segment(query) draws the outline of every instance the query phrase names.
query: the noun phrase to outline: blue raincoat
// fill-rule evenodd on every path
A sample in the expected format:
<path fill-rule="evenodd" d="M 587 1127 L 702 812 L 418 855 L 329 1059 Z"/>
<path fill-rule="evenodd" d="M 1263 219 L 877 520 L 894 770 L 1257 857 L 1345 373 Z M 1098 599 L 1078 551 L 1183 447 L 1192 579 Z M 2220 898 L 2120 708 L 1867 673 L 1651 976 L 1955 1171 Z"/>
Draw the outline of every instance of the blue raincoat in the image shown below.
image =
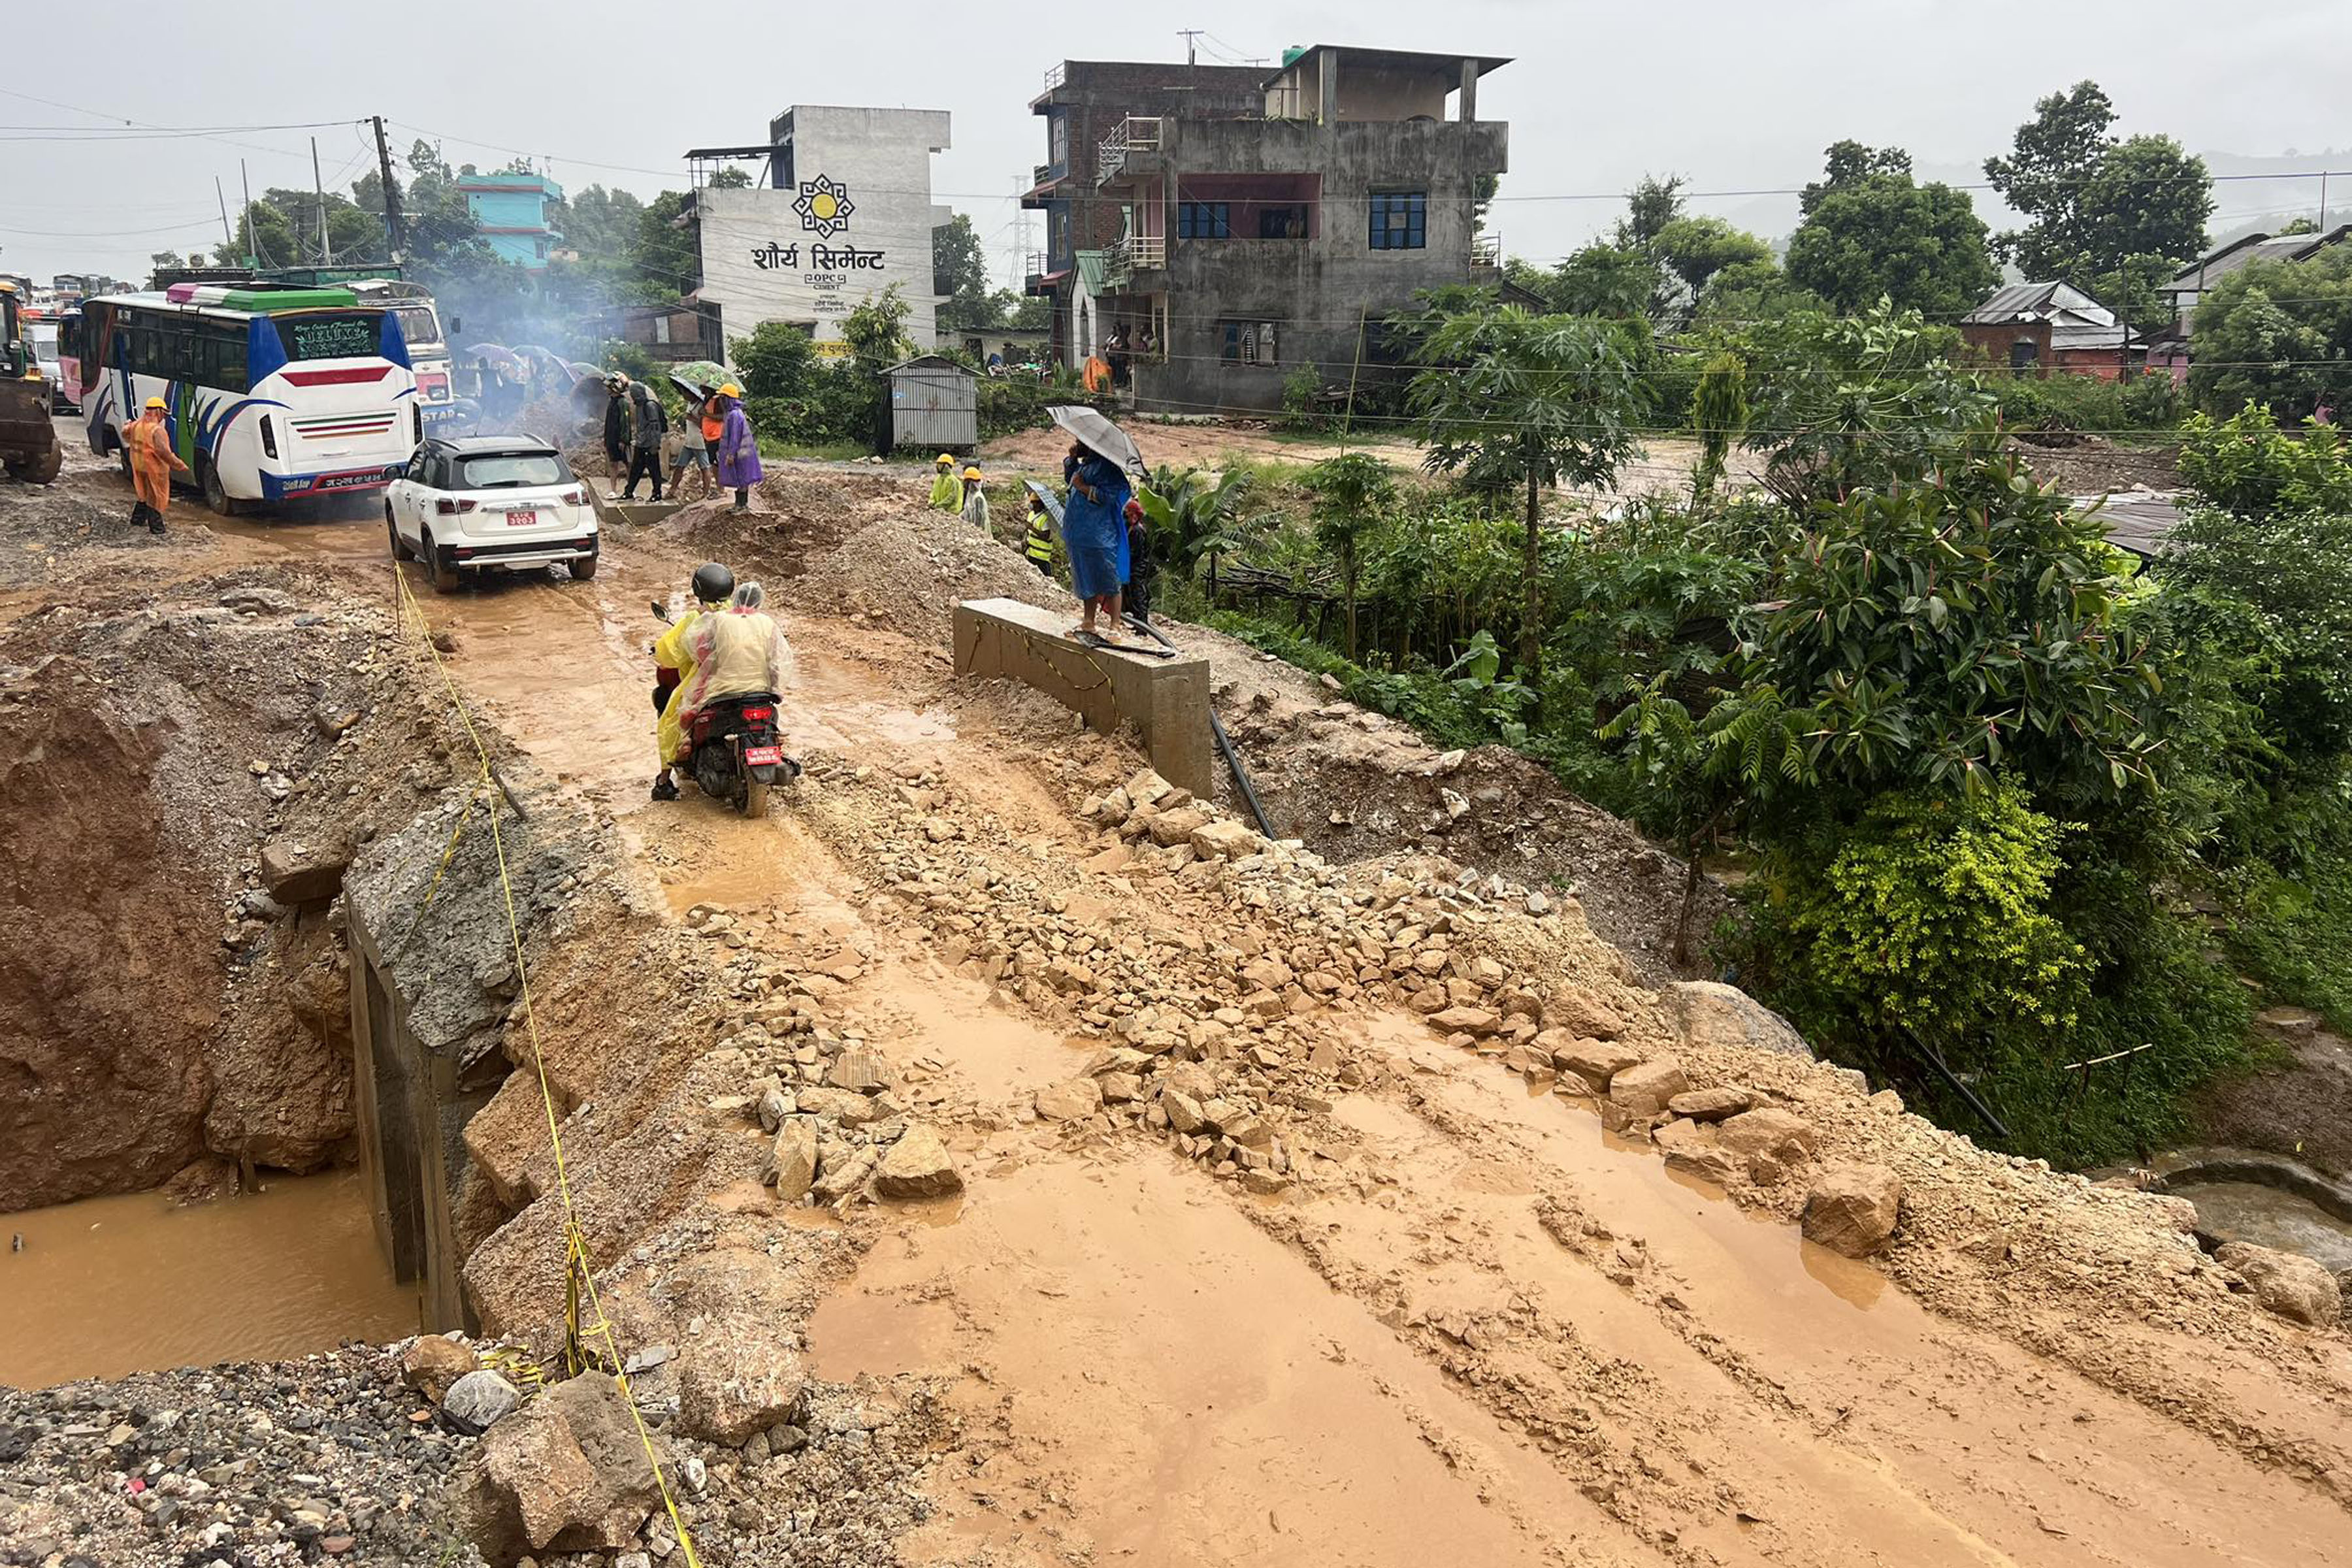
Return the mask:
<path fill-rule="evenodd" d="M 1126 474 L 1110 460 L 1089 451 L 1083 459 L 1066 456 L 1064 472 L 1069 490 L 1063 521 L 1064 538 L 1071 567 L 1074 591 L 1083 599 L 1107 597 L 1119 593 L 1130 571 L 1127 528 L 1122 511 L 1132 492 Z"/>

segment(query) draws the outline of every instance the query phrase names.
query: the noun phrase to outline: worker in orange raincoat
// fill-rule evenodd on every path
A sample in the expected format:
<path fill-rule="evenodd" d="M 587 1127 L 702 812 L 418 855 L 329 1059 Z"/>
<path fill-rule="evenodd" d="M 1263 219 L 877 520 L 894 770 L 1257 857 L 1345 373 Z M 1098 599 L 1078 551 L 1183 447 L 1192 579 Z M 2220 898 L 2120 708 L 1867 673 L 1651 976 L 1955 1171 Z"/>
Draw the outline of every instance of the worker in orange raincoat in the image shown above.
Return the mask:
<path fill-rule="evenodd" d="M 152 395 L 145 401 L 142 416 L 124 431 L 137 500 L 131 521 L 134 526 L 143 523 L 153 534 L 163 534 L 173 472 L 189 470 L 173 448 L 163 399 Z"/>

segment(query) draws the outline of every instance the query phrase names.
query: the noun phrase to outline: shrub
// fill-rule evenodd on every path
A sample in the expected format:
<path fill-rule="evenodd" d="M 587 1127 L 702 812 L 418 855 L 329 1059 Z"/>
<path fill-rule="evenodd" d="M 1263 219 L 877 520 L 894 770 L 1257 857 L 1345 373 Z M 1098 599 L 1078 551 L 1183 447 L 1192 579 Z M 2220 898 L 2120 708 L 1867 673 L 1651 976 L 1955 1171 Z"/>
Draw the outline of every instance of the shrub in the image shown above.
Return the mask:
<path fill-rule="evenodd" d="M 2044 377 L 2012 377 L 1994 373 L 1983 384 L 1994 398 L 2006 426 L 2026 428 L 2050 428 L 2099 434 L 2168 430 L 2179 423 L 2182 401 L 2174 382 L 2163 375 L 2137 375 L 2119 382 L 2086 375 L 2060 373 Z"/>
<path fill-rule="evenodd" d="M 1906 1027 L 1938 1041 L 1980 1043 L 1996 1035 L 2014 1040 L 2021 1030 L 2041 1037 L 2074 1024 L 2084 998 L 2085 953 L 2048 910 L 2065 829 L 2032 808 L 2022 788 L 2006 784 L 1968 800 L 1911 792 L 1885 795 L 1873 805 L 1824 867 L 1790 868 L 1787 926 L 1796 946 L 1807 1010 L 1832 1033 L 1865 1038 Z"/>
<path fill-rule="evenodd" d="M 2352 467 L 2342 437 L 2334 426 L 2306 419 L 2300 438 L 2280 429 L 2268 405 L 2249 403 L 2236 415 L 2221 421 L 2200 412 L 2183 425 L 2179 470 L 2184 479 L 2205 501 L 2243 518 L 2277 510 L 2352 512 Z"/>
<path fill-rule="evenodd" d="M 1284 416 L 1279 423 L 1282 428 L 1297 432 L 1315 432 L 1328 428 L 1330 422 L 1321 408 L 1322 381 L 1317 366 L 1310 362 L 1299 365 L 1286 377 L 1283 384 L 1283 401 Z"/>

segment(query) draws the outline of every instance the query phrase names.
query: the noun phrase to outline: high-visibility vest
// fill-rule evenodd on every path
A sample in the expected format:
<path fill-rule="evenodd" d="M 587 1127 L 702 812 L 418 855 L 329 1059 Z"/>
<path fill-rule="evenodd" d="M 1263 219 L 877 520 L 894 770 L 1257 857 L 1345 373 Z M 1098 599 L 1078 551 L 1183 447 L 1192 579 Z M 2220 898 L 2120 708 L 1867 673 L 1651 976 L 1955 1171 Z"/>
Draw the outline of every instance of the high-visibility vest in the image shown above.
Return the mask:
<path fill-rule="evenodd" d="M 1030 519 L 1025 545 L 1025 555 L 1034 563 L 1042 564 L 1050 563 L 1053 557 L 1052 537 L 1045 516 L 1041 513 L 1032 513 Z"/>

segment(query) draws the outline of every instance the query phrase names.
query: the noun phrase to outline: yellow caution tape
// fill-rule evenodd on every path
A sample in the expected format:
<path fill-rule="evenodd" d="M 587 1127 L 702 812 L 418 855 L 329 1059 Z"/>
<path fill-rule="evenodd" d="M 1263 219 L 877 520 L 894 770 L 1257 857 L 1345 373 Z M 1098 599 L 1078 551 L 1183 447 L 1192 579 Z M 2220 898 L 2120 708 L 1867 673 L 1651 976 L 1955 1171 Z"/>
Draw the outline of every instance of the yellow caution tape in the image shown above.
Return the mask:
<path fill-rule="evenodd" d="M 643 1418 L 636 1407 L 611 1325 L 601 1306 L 572 1193 L 560 1133 L 560 1124 L 540 1042 L 514 898 L 497 809 L 488 813 L 522 1008 L 551 1141 L 559 1197 L 565 1215 L 567 1296 L 566 1370 L 575 1376 L 587 1363 L 580 1347 L 583 1337 L 601 1346 L 603 1364 L 622 1395 L 656 1479 L 658 1490 L 689 1568 L 701 1566 Z M 421 606 L 416 604 L 405 574 L 395 563 L 394 571 L 402 603 L 402 626 L 404 631 L 409 611 L 414 613 L 420 644 L 434 663 L 478 761 L 479 777 L 475 795 L 498 784 L 489 755 L 463 698 L 437 648 L 433 647 Z M 591 1316 L 583 1330 L 578 1307 L 583 1291 Z M 443 858 L 444 870 L 455 847 L 455 835 Z"/>

